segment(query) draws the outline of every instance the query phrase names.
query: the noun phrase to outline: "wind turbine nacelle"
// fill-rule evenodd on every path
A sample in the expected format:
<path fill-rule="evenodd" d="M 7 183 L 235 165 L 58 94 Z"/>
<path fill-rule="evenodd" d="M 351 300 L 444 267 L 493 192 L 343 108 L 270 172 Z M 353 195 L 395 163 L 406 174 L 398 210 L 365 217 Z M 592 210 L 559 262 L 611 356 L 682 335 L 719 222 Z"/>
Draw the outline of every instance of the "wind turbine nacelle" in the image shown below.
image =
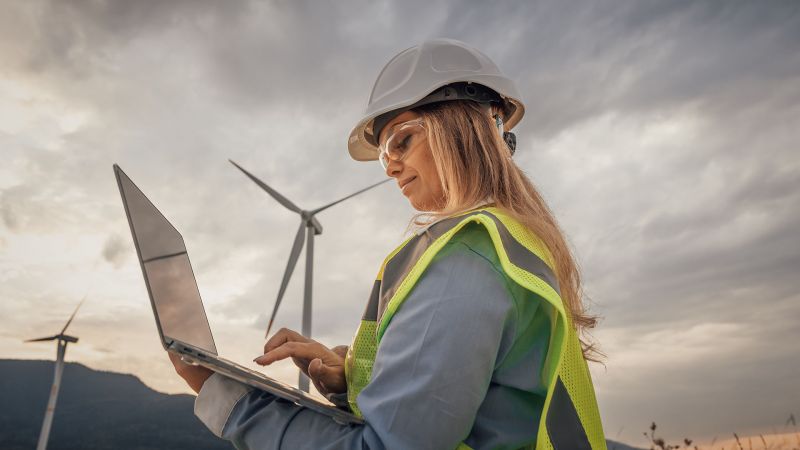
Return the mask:
<path fill-rule="evenodd" d="M 62 340 L 71 343 L 77 343 L 79 339 L 79 338 L 67 335 L 62 335 L 58 337 Z"/>
<path fill-rule="evenodd" d="M 321 224 L 316 218 L 315 216 L 311 216 L 310 222 L 313 226 L 315 231 L 315 235 L 319 235 L 322 234 L 323 228 Z"/>
<path fill-rule="evenodd" d="M 314 235 L 318 235 L 322 234 L 323 228 L 320 222 L 316 218 L 313 211 L 305 211 L 305 210 L 300 213 L 302 218 L 305 222 L 306 226 L 312 226 L 315 231 Z"/>

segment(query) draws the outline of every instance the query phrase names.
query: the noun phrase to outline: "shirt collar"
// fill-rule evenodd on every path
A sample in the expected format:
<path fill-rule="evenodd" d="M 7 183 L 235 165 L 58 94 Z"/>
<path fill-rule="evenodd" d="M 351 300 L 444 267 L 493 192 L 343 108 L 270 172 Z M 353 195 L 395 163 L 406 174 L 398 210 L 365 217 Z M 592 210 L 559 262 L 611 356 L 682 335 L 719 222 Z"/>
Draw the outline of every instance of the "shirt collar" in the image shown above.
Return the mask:
<path fill-rule="evenodd" d="M 461 211 L 453 214 L 454 215 L 463 212 L 472 210 L 477 209 L 490 204 L 493 203 L 493 199 L 490 197 L 477 203 L 470 207 L 462 209 Z M 442 217 L 436 220 L 425 225 L 425 226 L 414 231 L 415 235 L 420 235 L 426 232 L 429 228 L 438 223 L 451 217 L 451 216 Z"/>

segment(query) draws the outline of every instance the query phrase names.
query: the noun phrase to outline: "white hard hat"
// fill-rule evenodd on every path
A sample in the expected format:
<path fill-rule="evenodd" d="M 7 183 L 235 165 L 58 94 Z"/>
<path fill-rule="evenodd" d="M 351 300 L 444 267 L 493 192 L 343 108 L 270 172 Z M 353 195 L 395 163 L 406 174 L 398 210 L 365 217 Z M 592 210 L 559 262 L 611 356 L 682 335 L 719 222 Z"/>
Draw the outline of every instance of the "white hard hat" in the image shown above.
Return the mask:
<path fill-rule="evenodd" d="M 513 81 L 506 77 L 488 57 L 476 49 L 460 41 L 449 39 L 433 39 L 403 51 L 391 59 L 379 74 L 372 90 L 364 116 L 352 130 L 348 142 L 348 147 L 351 157 L 360 161 L 377 160 L 377 135 L 382 127 L 392 118 L 406 110 L 425 104 L 446 100 L 468 99 L 485 102 L 500 102 L 504 112 L 504 129 L 509 130 L 519 122 L 524 113 L 524 105 Z M 447 85 L 450 89 L 441 89 Z M 373 129 L 377 122 L 377 129 Z"/>

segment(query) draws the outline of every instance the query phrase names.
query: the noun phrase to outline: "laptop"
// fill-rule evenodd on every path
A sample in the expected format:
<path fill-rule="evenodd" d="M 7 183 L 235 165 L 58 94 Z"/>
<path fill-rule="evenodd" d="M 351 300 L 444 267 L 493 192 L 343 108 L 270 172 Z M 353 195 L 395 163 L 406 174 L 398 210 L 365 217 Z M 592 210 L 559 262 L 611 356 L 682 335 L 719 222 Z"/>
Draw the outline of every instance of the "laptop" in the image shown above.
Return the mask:
<path fill-rule="evenodd" d="M 185 361 L 206 367 L 216 372 L 277 396 L 329 416 L 341 424 L 364 423 L 361 419 L 351 413 L 319 400 L 296 388 L 271 378 L 264 374 L 223 358 L 219 357 L 182 236 L 177 230 L 130 179 L 116 163 L 114 170 L 144 277 L 162 344 L 167 351 L 180 355 Z"/>

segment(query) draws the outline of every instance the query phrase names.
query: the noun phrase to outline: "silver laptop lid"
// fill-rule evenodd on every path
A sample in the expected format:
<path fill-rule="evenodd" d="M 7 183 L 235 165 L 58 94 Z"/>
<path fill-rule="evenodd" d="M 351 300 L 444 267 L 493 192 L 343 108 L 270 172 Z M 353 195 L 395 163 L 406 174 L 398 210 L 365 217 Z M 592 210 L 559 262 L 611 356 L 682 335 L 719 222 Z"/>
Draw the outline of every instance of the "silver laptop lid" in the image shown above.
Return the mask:
<path fill-rule="evenodd" d="M 114 169 L 137 251 L 153 308 L 157 326 L 165 348 L 175 340 L 216 355 L 216 348 L 182 236 L 120 168 L 115 164 Z"/>

